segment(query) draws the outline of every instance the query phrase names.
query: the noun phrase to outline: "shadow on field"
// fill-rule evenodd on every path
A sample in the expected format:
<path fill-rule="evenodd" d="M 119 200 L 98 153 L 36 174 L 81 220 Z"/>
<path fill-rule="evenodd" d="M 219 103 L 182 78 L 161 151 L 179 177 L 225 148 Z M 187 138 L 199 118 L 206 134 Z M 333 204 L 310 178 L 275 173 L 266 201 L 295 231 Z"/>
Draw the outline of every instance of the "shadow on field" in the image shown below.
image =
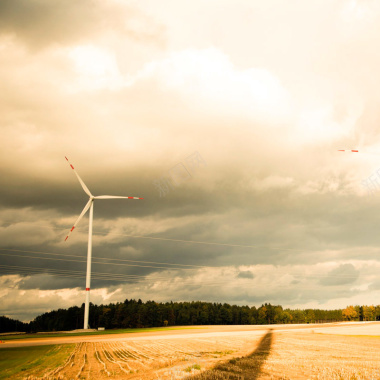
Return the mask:
<path fill-rule="evenodd" d="M 272 330 L 269 330 L 260 341 L 258 346 L 254 352 L 245 357 L 235 358 L 223 363 L 219 364 L 212 369 L 197 375 L 189 377 L 186 379 L 197 380 L 253 380 L 258 379 L 262 371 L 262 367 L 270 354 L 272 343 Z"/>

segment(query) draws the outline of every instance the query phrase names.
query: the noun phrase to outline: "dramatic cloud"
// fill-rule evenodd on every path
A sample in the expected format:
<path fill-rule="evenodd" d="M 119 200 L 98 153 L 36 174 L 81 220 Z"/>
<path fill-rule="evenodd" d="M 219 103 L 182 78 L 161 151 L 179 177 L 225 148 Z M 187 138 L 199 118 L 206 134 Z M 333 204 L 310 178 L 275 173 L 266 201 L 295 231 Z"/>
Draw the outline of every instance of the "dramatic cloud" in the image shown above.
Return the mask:
<path fill-rule="evenodd" d="M 380 40 L 380 6 L 372 0 L 297 1 L 286 5 L 279 1 L 200 1 L 186 2 L 144 0 L 128 4 L 117 0 L 56 1 L 2 1 L 0 5 L 0 121 L 1 128 L 0 175 L 4 179 L 0 190 L 0 313 L 26 320 L 53 308 L 82 304 L 88 228 L 86 216 L 65 243 L 64 239 L 88 199 L 63 156 L 68 156 L 92 193 L 143 197 L 144 200 L 96 200 L 94 206 L 93 272 L 91 299 L 93 303 L 118 302 L 131 297 L 161 301 L 202 300 L 255 305 L 268 302 L 297 307 L 342 307 L 355 303 L 375 303 L 380 294 L 376 273 L 379 269 L 377 209 L 380 205 L 380 154 L 378 98 L 380 57 L 375 52 Z M 341 152 L 337 149 L 359 149 L 359 153 Z"/>
<path fill-rule="evenodd" d="M 355 282 L 359 275 L 359 273 L 352 264 L 343 264 L 327 273 L 327 277 L 320 280 L 321 285 L 342 285 L 351 284 Z"/>
<path fill-rule="evenodd" d="M 156 24 L 153 20 L 142 13 L 135 7 L 134 8 L 116 1 L 85 0 L 78 3 L 74 0 L 58 0 L 53 3 L 48 0 L 3 0 L 0 5 L 1 22 L 0 32 L 13 36 L 25 43 L 31 48 L 40 48 L 55 44 L 62 45 L 69 45 L 100 38 L 104 34 L 120 33 L 121 37 L 136 39 L 141 42 L 162 41 L 162 27 Z"/>

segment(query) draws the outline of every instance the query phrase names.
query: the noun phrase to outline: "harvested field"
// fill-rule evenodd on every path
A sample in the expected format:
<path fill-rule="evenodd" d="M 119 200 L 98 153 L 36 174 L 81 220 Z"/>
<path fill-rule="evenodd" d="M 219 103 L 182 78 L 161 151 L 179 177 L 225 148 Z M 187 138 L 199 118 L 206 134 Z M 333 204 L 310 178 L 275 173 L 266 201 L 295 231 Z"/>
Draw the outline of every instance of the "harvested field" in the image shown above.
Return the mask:
<path fill-rule="evenodd" d="M 209 333 L 196 331 L 157 333 L 159 335 L 140 334 L 100 337 L 77 337 L 77 343 L 70 345 L 58 345 L 51 351 L 49 363 L 43 358 L 26 371 L 10 377 L 10 379 L 139 379 L 143 380 L 156 379 L 190 379 L 205 380 L 228 379 L 242 380 L 255 379 L 286 379 L 351 380 L 380 379 L 380 323 L 352 325 L 352 330 L 348 324 L 338 324 L 329 326 L 280 326 L 256 327 L 250 330 L 241 326 L 229 327 L 227 332 L 225 327 L 213 327 Z M 64 359 L 57 360 L 53 353 L 66 352 Z M 338 335 L 340 331 L 352 331 L 354 335 Z M 12 342 L 19 346 L 27 342 Z M 328 331 L 330 335 L 318 333 Z M 359 331 L 361 336 L 356 336 Z"/>
<path fill-rule="evenodd" d="M 317 334 L 308 334 L 296 333 L 294 334 L 279 334 L 275 336 L 275 341 L 273 345 L 273 349 L 263 367 L 263 373 L 268 375 L 261 378 L 290 379 L 346 380 L 359 380 L 380 379 L 380 337 L 366 337 L 344 336 Z"/>
<path fill-rule="evenodd" d="M 127 341 L 85 342 L 76 344 L 74 350 L 65 363 L 58 367 L 46 371 L 39 376 L 30 375 L 27 380 L 41 379 L 139 379 L 181 379 L 202 369 L 210 368 L 222 359 L 227 360 L 237 355 L 245 355 L 251 347 L 259 341 L 260 336 L 253 338 L 231 337 L 209 338 L 167 339 L 142 340 L 137 342 Z M 36 367 L 35 371 L 41 372 Z"/>
<path fill-rule="evenodd" d="M 239 357 L 220 363 L 212 369 L 191 377 L 189 380 L 207 380 L 230 379 L 238 380 L 271 379 L 287 379 L 344 380 L 371 380 L 380 379 L 380 337 L 367 337 L 343 336 L 306 333 L 282 333 L 274 334 L 270 331 L 262 339 L 254 352 L 244 357 Z"/>

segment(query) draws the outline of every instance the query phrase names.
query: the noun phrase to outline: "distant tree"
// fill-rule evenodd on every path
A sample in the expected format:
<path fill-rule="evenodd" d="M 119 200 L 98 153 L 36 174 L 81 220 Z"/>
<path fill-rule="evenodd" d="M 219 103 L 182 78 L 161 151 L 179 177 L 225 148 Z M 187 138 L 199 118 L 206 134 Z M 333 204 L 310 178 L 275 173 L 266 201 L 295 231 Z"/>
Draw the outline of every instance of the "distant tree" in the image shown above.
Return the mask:
<path fill-rule="evenodd" d="M 5 316 L 0 316 L 0 333 L 11 332 L 29 332 L 30 328 L 30 326 L 28 323 L 24 323 L 18 320 L 12 319 Z"/>
<path fill-rule="evenodd" d="M 176 323 L 176 319 L 173 306 L 171 304 L 170 307 L 168 309 L 167 314 L 168 324 L 171 325 L 175 325 Z"/>
<path fill-rule="evenodd" d="M 376 311 L 374 306 L 363 306 L 363 319 L 366 321 L 371 321 L 375 320 L 375 311 Z"/>
<path fill-rule="evenodd" d="M 266 324 L 267 322 L 267 307 L 263 305 L 258 309 L 258 324 Z"/>
<path fill-rule="evenodd" d="M 348 320 L 375 320 L 380 317 L 380 305 L 374 306 L 348 306 L 344 309 L 327 310 L 315 309 L 284 309 L 279 305 L 275 306 L 268 303 L 262 304 L 258 309 L 254 306 L 250 307 L 217 303 L 200 302 L 202 301 L 159 303 L 152 301 L 142 302 L 141 300 L 127 299 L 122 303 L 111 303 L 107 305 L 95 305 L 90 302 L 90 327 L 120 328 L 153 327 L 165 325 L 165 321 L 170 325 L 228 324 L 261 324 L 284 323 L 326 322 Z M 60 309 L 51 311 L 38 316 L 28 324 L 12 320 L 6 317 L 0 317 L 0 331 L 5 332 L 18 330 L 23 331 L 47 331 L 72 330 L 83 326 L 84 303 L 79 307 L 75 306 L 68 309 Z"/>
<path fill-rule="evenodd" d="M 360 306 L 359 309 L 359 319 L 360 321 L 364 321 L 364 311 L 363 306 Z"/>
<path fill-rule="evenodd" d="M 285 311 L 282 314 L 282 323 L 289 324 L 287 323 L 292 323 L 293 318 L 291 314 L 289 312 Z"/>
<path fill-rule="evenodd" d="M 202 305 L 200 314 L 199 319 L 200 324 L 203 325 L 208 325 L 209 323 L 209 309 L 207 304 L 206 303 Z"/>
<path fill-rule="evenodd" d="M 375 307 L 375 320 L 380 320 L 380 305 L 379 305 Z"/>
<path fill-rule="evenodd" d="M 99 318 L 99 324 L 101 327 L 105 327 L 107 329 L 112 328 L 112 324 L 111 323 L 112 319 L 111 314 L 111 308 L 106 306 L 102 306 L 102 312 Z"/>
<path fill-rule="evenodd" d="M 314 310 L 310 309 L 306 309 L 308 310 L 305 310 L 305 322 L 308 323 L 314 323 L 315 321 L 315 315 Z"/>
<path fill-rule="evenodd" d="M 267 310 L 266 312 L 267 320 L 267 324 L 271 324 L 274 323 L 275 317 L 275 307 L 273 306 L 269 303 L 265 303 L 265 306 Z"/>
<path fill-rule="evenodd" d="M 250 324 L 250 308 L 247 306 L 242 306 L 240 312 L 240 324 L 245 325 Z"/>
<path fill-rule="evenodd" d="M 258 324 L 258 311 L 256 307 L 254 306 L 253 305 L 250 309 L 250 313 L 249 321 L 250 319 L 250 324 Z"/>
<path fill-rule="evenodd" d="M 295 309 L 297 310 L 291 310 L 291 313 L 293 317 L 293 322 L 298 324 L 300 323 L 304 323 L 305 321 L 305 315 L 303 310 Z"/>
<path fill-rule="evenodd" d="M 343 308 L 342 314 L 345 320 L 352 321 L 350 320 L 355 320 L 358 316 L 357 310 L 355 310 L 354 306 L 347 306 L 344 310 Z"/>
<path fill-rule="evenodd" d="M 228 325 L 232 324 L 233 319 L 231 307 L 229 304 L 224 303 L 222 306 L 220 315 L 221 317 L 222 324 L 224 324 Z"/>
<path fill-rule="evenodd" d="M 279 311 L 276 313 L 275 322 L 276 323 L 283 324 L 287 324 L 291 323 L 293 318 L 291 314 L 287 311 L 286 310 L 284 311 Z"/>

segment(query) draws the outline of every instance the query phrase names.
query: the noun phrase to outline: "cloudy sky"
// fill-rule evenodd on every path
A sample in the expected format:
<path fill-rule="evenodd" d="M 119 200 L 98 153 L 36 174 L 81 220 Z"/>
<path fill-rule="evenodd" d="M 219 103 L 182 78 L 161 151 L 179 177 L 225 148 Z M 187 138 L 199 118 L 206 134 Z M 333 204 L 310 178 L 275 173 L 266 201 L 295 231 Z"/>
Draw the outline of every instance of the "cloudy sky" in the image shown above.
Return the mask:
<path fill-rule="evenodd" d="M 84 303 L 88 220 L 86 215 L 65 243 L 65 237 L 88 200 L 64 156 L 70 160 L 92 193 L 143 197 L 144 200 L 96 200 L 94 207 L 93 271 L 91 301 L 96 304 L 123 301 L 127 298 L 162 301 L 185 301 L 198 300 L 260 306 L 263 301 L 294 308 L 341 308 L 351 304 L 379 304 L 380 294 L 380 213 L 380 116 L 379 105 L 380 71 L 380 3 L 375 0 L 192 0 L 129 0 L 0 0 L 0 177 L 0 314 L 27 321 L 46 311 Z M 341 152 L 337 149 L 358 149 L 359 153 Z"/>

